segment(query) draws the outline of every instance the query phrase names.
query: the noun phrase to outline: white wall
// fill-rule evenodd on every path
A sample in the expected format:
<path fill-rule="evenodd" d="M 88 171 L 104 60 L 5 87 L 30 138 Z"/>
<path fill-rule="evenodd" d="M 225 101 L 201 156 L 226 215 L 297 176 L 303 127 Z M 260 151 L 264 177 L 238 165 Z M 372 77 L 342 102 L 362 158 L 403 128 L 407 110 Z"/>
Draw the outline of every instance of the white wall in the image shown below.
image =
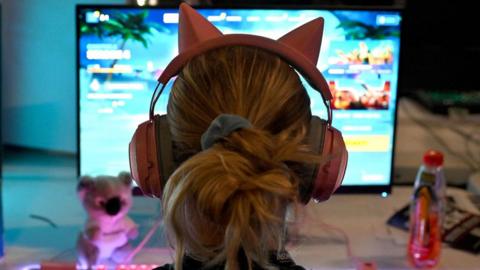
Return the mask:
<path fill-rule="evenodd" d="M 76 153 L 76 110 L 75 19 L 75 7 L 76 3 L 87 4 L 123 4 L 126 0 L 105 0 L 99 1 L 89 0 L 0 0 L 2 7 L 2 124 L 3 143 L 8 144 L 56 151 Z"/>

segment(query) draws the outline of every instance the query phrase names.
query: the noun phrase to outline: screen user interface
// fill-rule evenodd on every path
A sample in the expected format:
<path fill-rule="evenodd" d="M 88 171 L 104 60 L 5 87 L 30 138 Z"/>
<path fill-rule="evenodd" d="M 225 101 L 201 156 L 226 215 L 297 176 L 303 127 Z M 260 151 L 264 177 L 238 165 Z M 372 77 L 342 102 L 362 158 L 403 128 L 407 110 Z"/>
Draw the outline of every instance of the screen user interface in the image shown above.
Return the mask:
<path fill-rule="evenodd" d="M 310 20 L 322 16 L 325 20 L 325 28 L 318 66 L 329 84 L 332 93 L 333 123 L 343 134 L 349 154 L 348 166 L 343 186 L 387 185 L 391 182 L 392 159 L 400 44 L 400 14 L 395 11 L 333 10 L 203 9 L 199 9 L 203 15 L 224 33 L 250 33 L 276 39 L 289 31 Z M 166 66 L 177 54 L 178 9 L 92 8 L 85 7 L 78 11 L 78 38 L 79 132 L 80 174 L 101 175 L 116 175 L 121 171 L 129 171 L 128 145 L 137 125 L 147 119 L 150 99 L 158 78 Z M 311 108 L 313 113 L 325 119 L 326 111 L 320 95 L 304 83 L 311 98 Z M 168 85 L 156 106 L 156 113 L 165 113 L 170 88 Z"/>

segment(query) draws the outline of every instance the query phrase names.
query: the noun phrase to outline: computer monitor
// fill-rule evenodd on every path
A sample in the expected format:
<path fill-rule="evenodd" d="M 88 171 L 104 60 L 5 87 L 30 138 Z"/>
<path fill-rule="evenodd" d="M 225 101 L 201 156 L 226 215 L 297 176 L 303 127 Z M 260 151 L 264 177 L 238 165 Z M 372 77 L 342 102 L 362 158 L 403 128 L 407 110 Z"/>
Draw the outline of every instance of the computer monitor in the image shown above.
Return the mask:
<path fill-rule="evenodd" d="M 277 38 L 294 28 L 310 20 L 322 16 L 325 20 L 324 36 L 318 65 L 329 84 L 334 98 L 332 102 L 334 126 L 342 131 L 349 153 L 348 168 L 340 191 L 390 192 L 392 180 L 400 38 L 401 13 L 394 10 L 345 10 L 312 8 L 295 8 L 281 9 L 257 8 L 200 8 L 196 9 L 224 33 L 248 33 Z M 78 144 L 79 164 L 79 174 L 98 175 L 102 174 L 113 175 L 129 170 L 128 145 L 138 124 L 148 119 L 149 102 L 158 78 L 164 68 L 177 54 L 178 7 L 141 8 L 122 6 L 88 6 L 82 5 L 77 7 Z M 311 102 L 312 113 L 326 119 L 326 111 L 320 95 L 305 83 Z M 157 113 L 166 113 L 169 86 L 156 105 Z"/>

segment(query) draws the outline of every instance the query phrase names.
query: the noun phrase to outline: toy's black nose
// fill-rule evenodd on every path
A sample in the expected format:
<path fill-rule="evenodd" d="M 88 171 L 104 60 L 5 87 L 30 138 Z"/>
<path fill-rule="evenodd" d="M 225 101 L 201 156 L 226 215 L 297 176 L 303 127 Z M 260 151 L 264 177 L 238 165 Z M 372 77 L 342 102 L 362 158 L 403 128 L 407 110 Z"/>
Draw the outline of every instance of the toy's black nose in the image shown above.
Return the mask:
<path fill-rule="evenodd" d="M 121 208 L 121 202 L 119 197 L 114 197 L 110 199 L 105 203 L 105 209 L 108 214 L 112 216 L 116 215 L 120 210 Z"/>

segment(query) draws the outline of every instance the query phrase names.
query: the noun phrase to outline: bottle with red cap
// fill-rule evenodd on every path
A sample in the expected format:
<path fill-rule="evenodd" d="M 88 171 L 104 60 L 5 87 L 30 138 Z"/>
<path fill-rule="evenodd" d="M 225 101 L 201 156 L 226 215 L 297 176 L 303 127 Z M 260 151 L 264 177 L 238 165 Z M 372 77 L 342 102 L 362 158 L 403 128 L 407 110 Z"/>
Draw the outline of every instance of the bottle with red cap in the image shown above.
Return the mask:
<path fill-rule="evenodd" d="M 424 155 L 422 164 L 419 169 L 416 177 L 410 210 L 410 237 L 407 251 L 409 262 L 414 266 L 418 268 L 432 268 L 436 266 L 439 260 L 442 241 L 442 227 L 445 213 L 446 193 L 446 184 L 443 169 L 443 155 L 440 151 L 428 150 Z"/>

